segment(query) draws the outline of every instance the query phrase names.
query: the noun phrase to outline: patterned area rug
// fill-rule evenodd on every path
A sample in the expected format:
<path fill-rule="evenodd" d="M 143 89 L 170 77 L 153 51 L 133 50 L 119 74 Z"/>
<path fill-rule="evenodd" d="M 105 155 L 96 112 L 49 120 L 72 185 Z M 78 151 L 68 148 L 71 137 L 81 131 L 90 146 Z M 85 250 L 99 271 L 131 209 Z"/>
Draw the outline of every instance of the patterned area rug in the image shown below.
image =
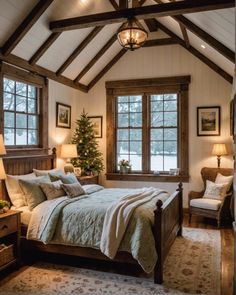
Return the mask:
<path fill-rule="evenodd" d="M 220 231 L 216 230 L 191 229 L 185 228 L 183 232 L 183 237 L 178 237 L 175 242 L 165 263 L 164 281 L 164 285 L 157 285 L 152 282 L 152 278 L 139 278 L 94 270 L 83 269 L 69 266 L 41 262 L 25 268 L 17 273 L 17 275 L 6 282 L 0 288 L 0 294 L 75 294 L 98 295 L 102 294 L 133 295 L 149 295 L 153 294 L 158 295 L 197 294 L 220 295 L 220 279 L 221 263 L 220 265 L 221 246 Z"/>

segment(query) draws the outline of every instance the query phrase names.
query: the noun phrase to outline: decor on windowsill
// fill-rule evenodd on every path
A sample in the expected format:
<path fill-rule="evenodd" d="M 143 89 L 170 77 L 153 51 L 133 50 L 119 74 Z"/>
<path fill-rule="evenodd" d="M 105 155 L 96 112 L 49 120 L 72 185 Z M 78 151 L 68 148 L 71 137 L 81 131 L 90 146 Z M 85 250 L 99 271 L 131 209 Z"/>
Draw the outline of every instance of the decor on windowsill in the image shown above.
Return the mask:
<path fill-rule="evenodd" d="M 129 173 L 131 169 L 131 165 L 129 161 L 124 159 L 120 160 L 118 164 L 120 168 L 120 172 L 121 174 L 125 174 Z"/>
<path fill-rule="evenodd" d="M 221 158 L 222 155 L 226 155 L 228 154 L 227 152 L 226 145 L 221 143 L 218 143 L 213 145 L 212 154 L 213 155 L 217 156 L 217 167 L 220 168 L 220 164 Z"/>
<path fill-rule="evenodd" d="M 145 42 L 148 36 L 148 34 L 144 28 L 141 24 L 137 19 L 133 17 L 129 17 L 127 21 L 120 27 L 117 33 L 117 37 L 120 44 L 124 48 L 132 51 L 141 47 Z"/>
<path fill-rule="evenodd" d="M 10 207 L 10 203 L 8 201 L 4 200 L 0 200 L 0 214 L 4 213 L 8 211 Z"/>
<path fill-rule="evenodd" d="M 83 110 L 79 118 L 76 122 L 76 128 L 74 134 L 72 138 L 72 144 L 76 144 L 77 148 L 78 157 L 71 160 L 72 164 L 76 167 L 81 167 L 81 176 L 89 176 L 98 174 L 104 170 L 103 160 L 102 155 L 98 148 L 98 144 L 95 137 L 94 132 L 93 126 L 92 122 L 85 111 Z"/>
<path fill-rule="evenodd" d="M 64 169 L 65 173 L 69 173 L 74 172 L 74 167 L 70 161 L 71 158 L 76 158 L 78 156 L 77 151 L 77 149 L 76 144 L 63 144 L 61 147 L 61 156 L 62 158 L 66 158 L 67 160 L 66 165 L 65 163 Z"/>

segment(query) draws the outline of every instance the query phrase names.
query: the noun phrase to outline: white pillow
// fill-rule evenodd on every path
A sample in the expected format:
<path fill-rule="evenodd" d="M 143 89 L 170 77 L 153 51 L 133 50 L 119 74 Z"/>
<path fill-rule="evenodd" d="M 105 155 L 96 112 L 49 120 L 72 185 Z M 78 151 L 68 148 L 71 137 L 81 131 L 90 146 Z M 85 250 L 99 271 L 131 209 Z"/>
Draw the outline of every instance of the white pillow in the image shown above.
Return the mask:
<path fill-rule="evenodd" d="M 208 180 L 206 180 L 206 190 L 205 190 L 203 198 L 214 199 L 218 200 L 222 200 L 224 198 L 227 191 L 227 184 L 221 183 L 222 184 L 217 184 Z"/>
<path fill-rule="evenodd" d="M 24 193 L 21 188 L 19 182 L 20 178 L 22 180 L 26 180 L 35 179 L 36 177 L 37 176 L 33 173 L 29 173 L 31 174 L 19 175 L 7 175 L 5 182 L 8 193 L 10 199 L 12 204 L 17 208 L 21 207 L 26 205 Z"/>
<path fill-rule="evenodd" d="M 33 169 L 34 174 L 37 176 L 44 176 L 50 174 L 48 173 L 53 173 L 54 175 L 54 172 L 57 176 L 57 174 L 62 175 L 64 175 L 64 173 L 62 169 L 55 168 L 53 169 L 47 170 L 43 170 Z"/>
<path fill-rule="evenodd" d="M 215 178 L 215 183 L 220 184 L 218 183 L 223 184 L 227 184 L 227 188 L 226 192 L 229 191 L 233 181 L 233 175 L 227 176 L 223 176 L 222 174 L 218 173 L 216 179 Z"/>

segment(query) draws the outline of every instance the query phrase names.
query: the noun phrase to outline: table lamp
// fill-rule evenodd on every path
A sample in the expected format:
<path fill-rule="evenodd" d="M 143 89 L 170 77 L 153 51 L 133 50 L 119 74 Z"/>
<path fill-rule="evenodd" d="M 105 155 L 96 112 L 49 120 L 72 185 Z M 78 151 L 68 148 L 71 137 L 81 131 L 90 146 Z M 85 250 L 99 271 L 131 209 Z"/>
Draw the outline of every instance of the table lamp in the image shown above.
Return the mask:
<path fill-rule="evenodd" d="M 226 145 L 221 143 L 216 143 L 218 144 L 214 144 L 213 147 L 212 151 L 212 155 L 216 155 L 217 157 L 217 167 L 220 168 L 220 164 L 221 158 L 222 155 L 226 155 L 228 154 L 227 152 Z"/>
<path fill-rule="evenodd" d="M 65 165 L 64 168 L 65 173 L 67 173 L 74 172 L 74 168 L 71 162 L 70 161 L 71 158 L 75 158 L 78 157 L 77 150 L 77 145 L 75 144 L 63 144 L 61 147 L 61 156 L 62 158 L 66 158 L 67 160 Z"/>
<path fill-rule="evenodd" d="M 0 158 L 0 180 L 2 180 L 6 179 L 6 175 L 3 162 L 2 158 Z"/>
<path fill-rule="evenodd" d="M 6 151 L 4 143 L 3 136 L 4 135 L 0 134 L 0 156 L 5 155 L 6 155 Z"/>

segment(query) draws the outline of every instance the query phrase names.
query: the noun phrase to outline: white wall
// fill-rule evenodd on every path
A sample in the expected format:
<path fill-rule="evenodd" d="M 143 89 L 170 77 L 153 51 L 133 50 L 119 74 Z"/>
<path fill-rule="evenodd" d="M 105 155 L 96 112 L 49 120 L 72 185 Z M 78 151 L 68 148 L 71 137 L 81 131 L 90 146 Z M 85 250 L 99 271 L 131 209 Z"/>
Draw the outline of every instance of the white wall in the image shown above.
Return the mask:
<path fill-rule="evenodd" d="M 52 80 L 49 80 L 49 120 L 48 124 L 49 128 L 49 147 L 51 148 L 56 147 L 58 152 L 58 159 L 57 163 L 58 167 L 63 167 L 64 163 L 64 160 L 60 159 L 60 145 L 63 143 L 69 143 L 74 131 L 75 127 L 75 122 L 82 110 L 82 106 L 79 102 L 80 91 L 56 82 Z M 56 127 L 56 102 L 60 102 L 71 106 L 71 124 L 72 128 L 70 129 L 64 128 L 60 128 Z"/>
<path fill-rule="evenodd" d="M 202 183 L 200 177 L 200 169 L 205 166 L 216 167 L 216 157 L 211 156 L 211 151 L 213 143 L 218 142 L 226 142 L 229 149 L 232 151 L 232 140 L 230 136 L 229 119 L 229 105 L 232 86 L 208 67 L 184 49 L 177 45 L 167 46 L 147 48 L 143 48 L 133 52 L 127 52 L 121 59 L 99 82 L 88 94 L 79 93 L 80 102 L 85 108 L 89 115 L 103 115 L 103 138 L 99 140 L 100 147 L 104 157 L 104 164 L 106 157 L 106 100 L 105 81 L 157 77 L 165 77 L 183 75 L 191 75 L 192 81 L 190 85 L 189 94 L 189 157 L 190 179 L 189 183 L 184 184 L 184 206 L 187 207 L 187 194 L 189 190 L 197 190 L 202 188 Z M 196 110 L 197 106 L 221 106 L 221 136 L 199 137 L 196 134 Z M 133 187 L 150 185 L 157 187 L 161 187 L 172 191 L 176 188 L 176 184 L 170 183 L 158 183 L 107 181 L 103 173 L 101 180 L 104 185 L 110 187 Z M 233 163 L 232 156 L 224 156 L 222 159 L 222 167 L 233 167 Z"/>

